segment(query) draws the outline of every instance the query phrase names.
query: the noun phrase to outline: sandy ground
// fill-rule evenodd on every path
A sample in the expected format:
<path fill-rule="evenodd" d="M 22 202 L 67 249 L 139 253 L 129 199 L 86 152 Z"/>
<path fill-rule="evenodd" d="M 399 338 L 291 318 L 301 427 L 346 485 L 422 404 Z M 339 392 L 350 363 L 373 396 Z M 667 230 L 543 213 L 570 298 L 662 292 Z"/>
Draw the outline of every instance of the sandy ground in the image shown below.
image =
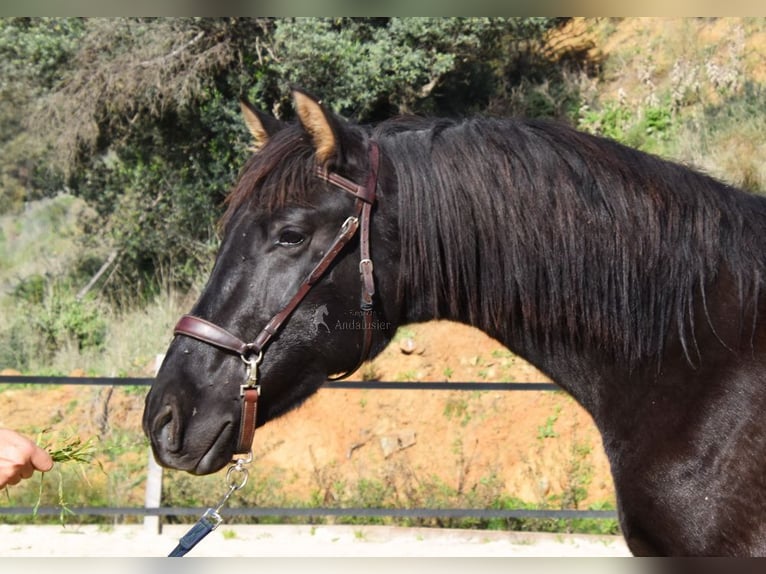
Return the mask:
<path fill-rule="evenodd" d="M 630 555 L 622 538 L 611 536 L 571 535 L 440 529 L 369 526 L 229 525 L 223 524 L 192 549 L 188 556 L 205 557 L 533 557 L 617 557 Z M 109 527 L 97 526 L 24 526 L 0 525 L 0 557 L 163 557 L 174 548 L 178 540 L 187 530 L 189 526 L 165 525 L 161 534 L 153 533 L 142 525 Z"/>

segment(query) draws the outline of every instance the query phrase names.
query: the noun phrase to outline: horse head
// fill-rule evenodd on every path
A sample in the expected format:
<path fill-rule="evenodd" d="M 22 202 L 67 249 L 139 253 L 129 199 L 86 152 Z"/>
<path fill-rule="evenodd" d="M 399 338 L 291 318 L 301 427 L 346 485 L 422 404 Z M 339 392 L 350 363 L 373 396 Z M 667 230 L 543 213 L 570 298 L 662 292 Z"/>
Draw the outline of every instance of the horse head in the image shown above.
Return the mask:
<path fill-rule="evenodd" d="M 332 374 L 353 370 L 366 355 L 383 349 L 396 327 L 398 255 L 396 242 L 396 218 L 381 182 L 386 179 L 385 164 L 365 128 L 345 123 L 304 92 L 292 92 L 299 121 L 285 124 L 261 113 L 245 102 L 242 107 L 245 122 L 254 139 L 254 153 L 243 168 L 236 186 L 227 199 L 227 210 L 222 220 L 223 238 L 208 282 L 189 315 L 180 321 L 145 404 L 143 426 L 160 464 L 198 474 L 208 474 L 225 466 L 237 451 L 250 448 L 238 429 L 243 425 L 259 426 L 293 408 L 317 390 Z M 324 306 L 329 324 L 339 321 L 359 328 L 319 330 L 315 327 L 316 310 Z M 241 406 L 246 386 L 253 394 L 258 409 L 247 415 Z M 368 319 L 365 323 L 345 321 L 362 313 Z"/>

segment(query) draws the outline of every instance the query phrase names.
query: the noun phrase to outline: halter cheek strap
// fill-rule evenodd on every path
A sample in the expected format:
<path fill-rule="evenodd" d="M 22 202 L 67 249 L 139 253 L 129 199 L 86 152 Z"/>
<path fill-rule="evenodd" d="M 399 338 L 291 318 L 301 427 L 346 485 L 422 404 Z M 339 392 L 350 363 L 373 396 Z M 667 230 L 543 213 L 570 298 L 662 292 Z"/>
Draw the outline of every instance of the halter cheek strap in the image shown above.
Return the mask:
<path fill-rule="evenodd" d="M 303 299 L 324 274 L 358 230 L 360 234 L 360 260 L 359 265 L 361 288 L 360 310 L 362 314 L 363 336 L 362 350 L 358 362 L 354 368 L 339 376 L 329 378 L 335 380 L 345 378 L 355 371 L 369 356 L 372 342 L 372 315 L 375 290 L 372 261 L 370 255 L 370 223 L 372 208 L 376 198 L 379 158 L 379 146 L 373 140 L 369 149 L 369 172 L 364 186 L 359 185 L 337 174 L 320 167 L 316 167 L 316 174 L 319 178 L 356 197 L 354 214 L 345 220 L 330 247 L 301 284 L 298 290 L 283 308 L 271 318 L 252 342 L 247 343 L 223 328 L 201 318 L 190 315 L 183 315 L 174 328 L 174 334 L 187 336 L 239 355 L 247 366 L 246 381 L 240 388 L 242 403 L 240 429 L 235 453 L 250 452 L 255 429 L 260 386 L 258 379 L 258 369 L 266 346 Z"/>

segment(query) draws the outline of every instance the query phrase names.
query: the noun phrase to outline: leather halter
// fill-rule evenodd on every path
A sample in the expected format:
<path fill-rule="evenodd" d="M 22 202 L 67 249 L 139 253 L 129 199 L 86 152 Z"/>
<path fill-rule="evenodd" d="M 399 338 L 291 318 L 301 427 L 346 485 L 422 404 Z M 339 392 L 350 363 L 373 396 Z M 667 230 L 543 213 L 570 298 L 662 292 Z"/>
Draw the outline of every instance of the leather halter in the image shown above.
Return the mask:
<path fill-rule="evenodd" d="M 366 182 L 363 186 L 319 166 L 315 167 L 315 174 L 321 179 L 356 197 L 354 214 L 346 219 L 328 250 L 301 284 L 298 290 L 283 308 L 272 317 L 251 343 L 247 343 L 225 329 L 199 317 L 184 315 L 175 326 L 174 334 L 187 336 L 239 355 L 247 366 L 246 381 L 240 388 L 242 411 L 236 454 L 251 451 L 256 422 L 257 404 L 260 393 L 260 385 L 258 381 L 258 367 L 262 359 L 265 347 L 312 288 L 324 274 L 359 229 L 360 235 L 360 259 L 361 293 L 360 310 L 362 314 L 363 343 L 359 361 L 355 367 L 342 375 L 329 378 L 334 381 L 349 376 L 367 359 L 371 348 L 373 299 L 375 292 L 372 261 L 370 257 L 370 223 L 372 207 L 375 202 L 379 161 L 379 149 L 376 142 L 371 141 L 369 151 L 369 170 Z"/>

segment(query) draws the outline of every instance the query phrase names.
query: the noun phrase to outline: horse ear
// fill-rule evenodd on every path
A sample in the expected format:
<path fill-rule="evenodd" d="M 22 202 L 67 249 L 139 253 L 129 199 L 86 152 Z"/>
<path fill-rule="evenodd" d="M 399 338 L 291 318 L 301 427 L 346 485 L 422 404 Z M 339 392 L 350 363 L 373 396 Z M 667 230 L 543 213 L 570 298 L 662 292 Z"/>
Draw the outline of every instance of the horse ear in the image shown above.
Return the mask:
<path fill-rule="evenodd" d="M 322 164 L 327 162 L 332 158 L 337 155 L 338 147 L 337 131 L 334 118 L 318 101 L 301 90 L 293 89 L 292 94 L 296 110 L 301 124 L 312 138 L 318 163 Z"/>
<path fill-rule="evenodd" d="M 258 110 L 247 100 L 243 98 L 239 101 L 245 124 L 253 137 L 253 143 L 250 149 L 254 152 L 258 151 L 267 143 L 269 138 L 282 129 L 284 123 Z"/>

